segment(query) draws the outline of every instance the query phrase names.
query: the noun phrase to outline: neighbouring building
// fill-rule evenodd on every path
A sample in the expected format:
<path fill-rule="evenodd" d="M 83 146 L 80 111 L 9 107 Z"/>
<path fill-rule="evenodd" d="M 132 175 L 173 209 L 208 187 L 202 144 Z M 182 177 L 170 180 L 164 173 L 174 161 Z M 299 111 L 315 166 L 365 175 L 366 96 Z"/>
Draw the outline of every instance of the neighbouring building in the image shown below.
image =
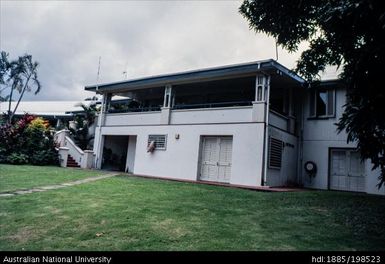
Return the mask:
<path fill-rule="evenodd" d="M 75 113 L 79 113 L 83 112 L 83 107 L 82 109 L 81 104 L 88 106 L 92 104 L 100 103 L 96 101 L 20 101 L 20 103 L 15 114 L 16 117 L 21 116 L 27 113 L 35 115 L 43 118 L 49 121 L 52 127 L 59 129 L 65 127 L 68 123 L 72 121 Z M 8 106 L 9 102 L 0 102 L 0 116 L 8 112 Z M 13 110 L 17 102 L 14 101 L 10 103 Z"/>
<path fill-rule="evenodd" d="M 86 86 L 86 90 L 95 92 L 103 96 L 102 109 L 99 115 L 94 144 L 95 166 L 102 169 L 114 169 L 141 175 L 196 181 L 207 181 L 254 187 L 263 186 L 288 186 L 303 185 L 310 188 L 365 192 L 375 194 L 385 194 L 385 188 L 377 189 L 379 171 L 371 171 L 370 161 L 361 162 L 354 144 L 348 144 L 344 133 L 337 134 L 335 124 L 342 113 L 346 91 L 344 87 L 336 81 L 325 81 L 315 86 L 311 87 L 300 77 L 272 59 L 248 63 L 155 76 L 112 83 Z M 121 101 L 113 101 L 118 96 Z"/>

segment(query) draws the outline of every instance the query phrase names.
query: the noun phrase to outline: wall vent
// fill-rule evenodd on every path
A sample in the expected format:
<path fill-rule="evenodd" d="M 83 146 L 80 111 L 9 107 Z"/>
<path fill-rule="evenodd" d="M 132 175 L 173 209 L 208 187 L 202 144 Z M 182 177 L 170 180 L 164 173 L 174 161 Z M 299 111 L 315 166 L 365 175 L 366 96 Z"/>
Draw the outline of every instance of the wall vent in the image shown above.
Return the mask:
<path fill-rule="evenodd" d="M 166 150 L 167 142 L 167 135 L 149 135 L 148 138 L 148 143 L 147 145 L 148 147 L 153 140 L 155 144 L 155 149 L 160 150 Z"/>
<path fill-rule="evenodd" d="M 269 142 L 269 168 L 278 169 L 282 168 L 281 167 L 282 159 L 283 141 L 270 137 Z"/>

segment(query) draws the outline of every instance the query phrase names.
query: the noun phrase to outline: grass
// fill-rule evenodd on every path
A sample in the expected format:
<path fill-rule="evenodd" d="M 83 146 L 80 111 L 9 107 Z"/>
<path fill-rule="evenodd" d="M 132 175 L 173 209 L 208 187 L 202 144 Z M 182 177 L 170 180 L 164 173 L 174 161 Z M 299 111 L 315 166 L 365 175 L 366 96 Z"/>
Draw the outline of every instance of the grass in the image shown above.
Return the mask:
<path fill-rule="evenodd" d="M 124 176 L 119 176 L 94 182 L 52 191 L 0 198 L 0 250 L 222 250 L 383 250 L 385 246 L 384 207 L 385 197 L 351 193 L 319 191 L 313 191 L 286 193 L 268 193 L 213 186 L 148 179 Z"/>
<path fill-rule="evenodd" d="M 65 168 L 49 166 L 40 167 L 42 166 L 18 165 L 19 166 L 12 165 L 0 164 L 0 192 L 3 192 L 21 189 L 26 189 L 30 188 L 56 184 L 62 183 L 94 176 L 100 175 L 105 173 L 100 171 L 90 170 L 84 170 L 69 168 Z"/>

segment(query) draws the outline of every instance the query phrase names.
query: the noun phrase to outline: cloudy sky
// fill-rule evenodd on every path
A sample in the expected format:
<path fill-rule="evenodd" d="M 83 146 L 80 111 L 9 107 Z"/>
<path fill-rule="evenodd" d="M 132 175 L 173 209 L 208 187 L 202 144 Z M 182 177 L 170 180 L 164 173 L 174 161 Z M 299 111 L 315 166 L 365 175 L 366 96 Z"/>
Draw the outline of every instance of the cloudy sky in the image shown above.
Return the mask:
<path fill-rule="evenodd" d="M 43 86 L 41 91 L 36 97 L 31 93 L 25 96 L 25 100 L 81 100 L 94 95 L 84 90 L 84 86 L 96 83 L 99 57 L 101 55 L 101 66 L 100 83 L 109 82 L 152 75 L 246 62 L 271 58 L 275 58 L 275 43 L 273 38 L 249 30 L 248 24 L 238 11 L 242 1 L 234 0 L 220 1 L 65 1 L 8 1 L 0 0 L 0 48 L 10 53 L 11 58 L 27 53 L 40 63 L 39 77 Z M 289 68 L 293 68 L 300 54 L 291 54 L 279 48 L 279 62 Z"/>

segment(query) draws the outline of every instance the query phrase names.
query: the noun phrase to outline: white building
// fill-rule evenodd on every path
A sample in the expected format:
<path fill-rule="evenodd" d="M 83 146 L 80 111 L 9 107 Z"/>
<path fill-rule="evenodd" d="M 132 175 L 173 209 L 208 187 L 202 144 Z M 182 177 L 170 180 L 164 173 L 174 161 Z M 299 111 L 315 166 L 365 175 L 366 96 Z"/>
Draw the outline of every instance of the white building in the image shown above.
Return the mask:
<path fill-rule="evenodd" d="M 322 82 L 318 87 L 307 88 L 304 80 L 273 60 L 248 63 L 151 77 L 84 87 L 89 91 L 95 91 L 103 96 L 103 104 L 96 131 L 94 148 L 96 167 L 127 171 L 135 174 L 184 180 L 217 182 L 254 187 L 265 186 L 284 186 L 297 184 L 312 188 L 354 191 L 378 194 L 385 194 L 384 188 L 378 190 L 376 186 L 379 171 L 371 171 L 369 162 L 361 163 L 354 144 L 347 144 L 345 133 L 337 134 L 335 124 L 342 113 L 342 106 L 345 101 L 345 89 L 335 81 Z M 128 97 L 119 104 L 112 102 L 113 96 Z M 315 164 L 316 170 L 305 170 L 305 163 L 308 169 Z"/>

